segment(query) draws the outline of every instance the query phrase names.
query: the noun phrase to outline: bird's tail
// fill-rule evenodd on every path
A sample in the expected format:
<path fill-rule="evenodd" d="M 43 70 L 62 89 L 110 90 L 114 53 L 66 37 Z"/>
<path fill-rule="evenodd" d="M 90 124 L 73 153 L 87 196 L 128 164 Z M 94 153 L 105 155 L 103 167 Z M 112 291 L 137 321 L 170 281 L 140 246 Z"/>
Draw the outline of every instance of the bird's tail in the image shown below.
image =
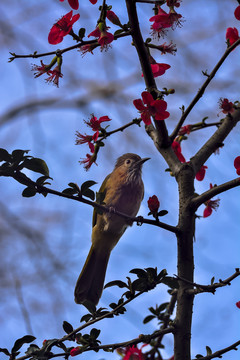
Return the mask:
<path fill-rule="evenodd" d="M 101 252 L 92 245 L 91 247 L 83 268 L 76 283 L 74 295 L 75 295 L 75 302 L 80 305 L 86 301 L 90 301 L 96 305 L 98 302 L 101 296 L 103 288 L 106 271 L 110 253 L 105 251 Z"/>

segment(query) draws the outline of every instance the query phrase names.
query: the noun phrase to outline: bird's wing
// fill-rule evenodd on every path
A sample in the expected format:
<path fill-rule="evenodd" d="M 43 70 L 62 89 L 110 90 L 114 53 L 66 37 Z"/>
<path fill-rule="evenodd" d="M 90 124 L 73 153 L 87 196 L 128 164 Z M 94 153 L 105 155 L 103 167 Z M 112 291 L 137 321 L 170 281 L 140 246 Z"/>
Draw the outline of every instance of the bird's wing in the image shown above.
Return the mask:
<path fill-rule="evenodd" d="M 109 174 L 104 180 L 99 190 L 98 194 L 103 194 L 99 196 L 102 198 L 100 198 L 100 202 L 101 204 L 104 200 L 105 195 L 107 188 L 107 182 L 111 174 Z M 94 208 L 92 220 L 92 227 L 94 227 L 95 226 L 97 221 L 97 217 L 98 213 L 96 208 Z"/>

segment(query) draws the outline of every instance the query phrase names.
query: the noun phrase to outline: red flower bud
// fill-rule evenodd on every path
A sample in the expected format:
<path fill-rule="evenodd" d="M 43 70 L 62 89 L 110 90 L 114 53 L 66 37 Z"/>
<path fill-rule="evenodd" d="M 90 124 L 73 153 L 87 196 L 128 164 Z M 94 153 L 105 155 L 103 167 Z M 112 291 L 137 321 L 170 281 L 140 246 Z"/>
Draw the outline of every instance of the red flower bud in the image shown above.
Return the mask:
<path fill-rule="evenodd" d="M 160 203 L 156 195 L 151 196 L 153 197 L 149 197 L 148 202 L 147 200 L 149 211 L 150 209 L 151 213 L 157 213 L 158 209 L 159 209 Z"/>

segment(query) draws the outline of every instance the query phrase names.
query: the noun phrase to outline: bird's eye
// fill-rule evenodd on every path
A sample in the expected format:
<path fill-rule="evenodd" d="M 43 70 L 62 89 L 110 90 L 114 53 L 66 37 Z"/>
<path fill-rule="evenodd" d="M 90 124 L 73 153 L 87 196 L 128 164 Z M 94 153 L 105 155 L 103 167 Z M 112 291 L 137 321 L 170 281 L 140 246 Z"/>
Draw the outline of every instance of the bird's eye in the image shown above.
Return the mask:
<path fill-rule="evenodd" d="M 129 159 L 128 160 L 127 158 L 126 163 L 128 166 L 131 162 L 131 160 Z"/>

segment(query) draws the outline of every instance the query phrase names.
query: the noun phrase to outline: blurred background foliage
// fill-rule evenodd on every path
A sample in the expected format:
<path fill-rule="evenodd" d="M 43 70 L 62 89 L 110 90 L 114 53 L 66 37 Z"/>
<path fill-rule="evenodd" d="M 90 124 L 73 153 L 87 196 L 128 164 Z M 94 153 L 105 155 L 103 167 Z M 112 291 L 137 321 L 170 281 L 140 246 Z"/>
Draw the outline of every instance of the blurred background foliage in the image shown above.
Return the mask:
<path fill-rule="evenodd" d="M 48 163 L 53 188 L 62 191 L 70 181 L 80 184 L 89 179 L 95 180 L 100 184 L 113 167 L 116 158 L 126 152 L 134 152 L 151 159 L 144 167 L 145 197 L 139 213 L 147 217 L 147 198 L 155 194 L 159 197 L 162 209 L 170 211 L 164 220 L 173 225 L 177 224 L 178 202 L 176 181 L 165 171 L 166 165 L 145 133 L 143 127 L 134 126 L 110 137 L 100 151 L 97 162 L 87 173 L 78 162 L 88 151 L 87 146 L 75 146 L 75 131 L 90 132 L 84 123 L 93 112 L 97 117 L 108 115 L 112 120 L 108 129 L 112 130 L 132 120 L 138 114 L 132 103 L 145 89 L 135 49 L 128 37 L 117 40 L 107 52 L 94 49 L 94 55 L 88 53 L 84 57 L 76 50 L 64 54 L 62 71 L 63 75 L 59 88 L 45 84 L 43 75 L 36 80 L 31 71 L 32 64 L 39 64 L 41 59 L 18 59 L 8 64 L 9 51 L 22 54 L 46 52 L 73 45 L 72 39 L 68 35 L 59 46 L 52 46 L 47 43 L 48 32 L 55 21 L 70 10 L 67 1 L 49 0 L 36 1 L 12 0 L 0 3 L 0 43 L 1 47 L 0 68 L 1 77 L 0 146 L 10 152 L 15 149 L 31 150 L 30 155 L 44 159 Z M 0 347 L 11 347 L 15 339 L 28 333 L 37 337 L 39 346 L 44 339 L 63 336 L 62 321 L 67 320 L 75 327 L 79 326 L 79 320 L 85 312 L 85 308 L 75 304 L 73 300 L 74 285 L 89 249 L 90 241 L 92 209 L 86 205 L 49 195 L 45 198 L 40 195 L 27 199 L 20 196 L 24 186 L 9 178 L 1 178 L 0 219 L 0 260 L 1 290 L 0 305 L 1 335 Z M 170 64 L 172 68 L 156 80 L 160 90 L 164 87 L 175 89 L 175 94 L 166 98 L 170 115 L 167 123 L 170 133 L 181 115 L 180 107 L 188 105 L 205 79 L 201 71 L 211 71 L 226 49 L 225 32 L 227 27 L 240 27 L 233 14 L 238 1 L 230 0 L 184 0 L 178 10 L 184 17 L 183 26 L 174 31 L 170 30 L 167 37 L 154 43 L 172 42 L 177 45 L 177 56 L 151 51 L 156 61 Z M 209 218 L 197 220 L 195 251 L 196 271 L 195 282 L 208 284 L 213 276 L 224 279 L 231 275 L 239 264 L 239 189 L 235 189 L 221 195 L 220 209 Z M 135 225 L 126 232 L 114 251 L 110 261 L 106 281 L 117 279 L 124 280 L 132 268 L 149 266 L 167 269 L 170 276 L 176 273 L 176 249 L 174 236 L 163 230 L 145 225 L 139 228 Z M 193 321 L 192 354 L 204 353 L 206 344 L 215 351 L 238 340 L 239 312 L 234 303 L 240 299 L 236 279 L 230 287 L 219 289 L 215 295 L 201 294 L 196 297 Z M 142 324 L 142 320 L 148 313 L 147 307 L 168 301 L 167 287 L 163 285 L 131 303 L 126 314 L 118 318 L 105 320 L 96 327 L 103 329 L 99 339 L 104 343 L 123 341 L 155 330 L 157 323 Z M 220 97 L 227 97 L 231 101 L 239 100 L 239 49 L 237 48 L 227 59 L 201 99 L 189 116 L 186 123 L 197 123 L 207 116 L 209 121 L 216 121 L 220 119 L 218 103 Z M 200 193 L 208 189 L 210 182 L 219 184 L 235 177 L 234 158 L 239 155 L 239 128 L 235 128 L 218 155 L 212 156 L 207 163 L 208 169 L 205 181 L 196 183 L 196 191 Z M 79 9 L 80 19 L 73 27 L 86 27 L 87 35 L 95 28 L 98 17 L 98 5 L 93 6 L 88 0 L 81 0 Z M 192 134 L 182 147 L 185 156 L 188 160 L 214 130 L 206 129 Z M 152 5 L 138 4 L 138 14 L 144 38 L 151 36 L 149 19 L 152 15 Z M 121 296 L 121 290 L 114 287 L 105 290 L 99 305 L 104 307 Z M 123 23 L 127 22 L 125 3 L 112 1 L 111 5 Z M 164 343 L 166 347 L 163 353 L 167 359 L 173 352 L 172 335 L 167 335 Z M 111 353 L 90 354 L 92 359 L 117 357 Z M 239 353 L 233 351 L 222 357 L 234 360 L 238 358 Z M 44 64 L 51 62 L 49 57 L 43 59 Z M 110 31 L 116 31 L 116 27 L 112 25 Z M 202 206 L 198 211 L 198 215 L 202 215 Z"/>

